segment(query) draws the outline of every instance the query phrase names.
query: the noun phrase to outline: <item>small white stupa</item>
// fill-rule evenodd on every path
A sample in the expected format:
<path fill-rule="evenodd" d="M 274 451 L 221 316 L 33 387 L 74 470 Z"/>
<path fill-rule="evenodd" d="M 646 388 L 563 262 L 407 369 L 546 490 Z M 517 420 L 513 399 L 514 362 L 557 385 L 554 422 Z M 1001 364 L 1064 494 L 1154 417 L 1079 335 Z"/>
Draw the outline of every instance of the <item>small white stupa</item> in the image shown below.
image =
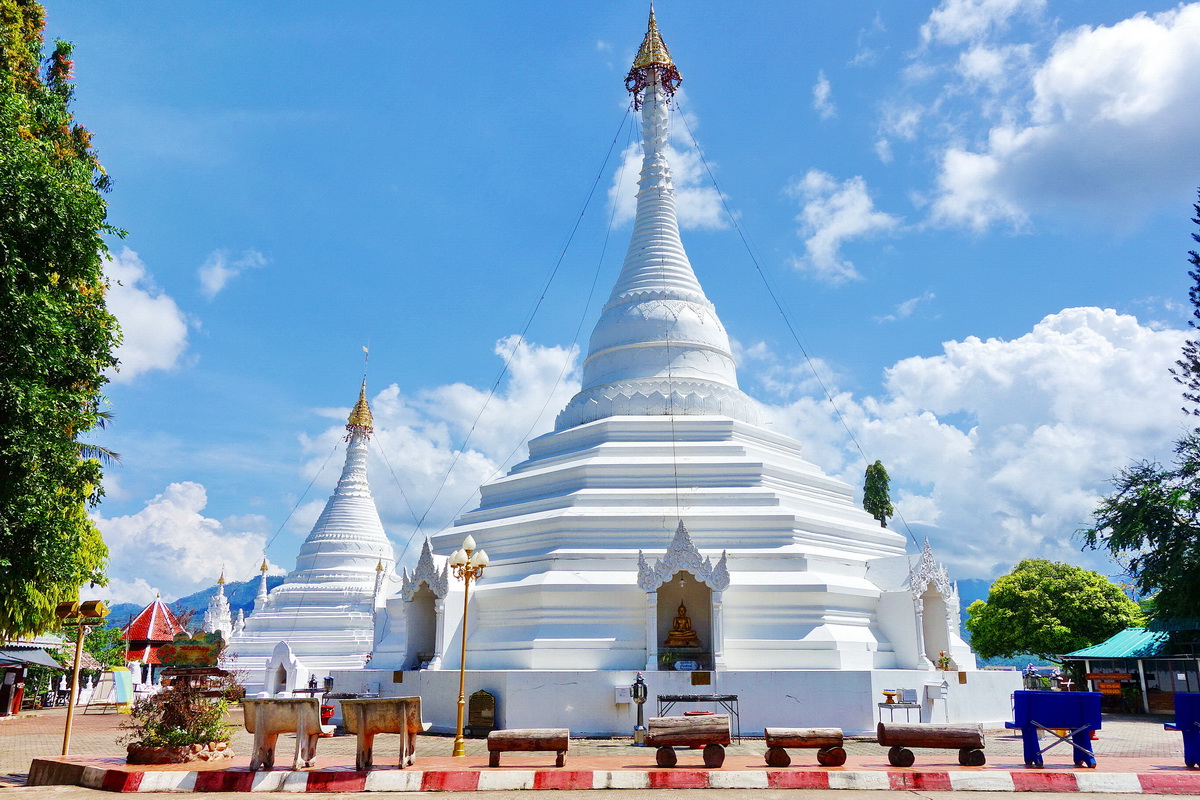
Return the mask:
<path fill-rule="evenodd" d="M 207 632 L 220 632 L 227 643 L 234 629 L 230 605 L 224 592 L 225 582 L 224 571 L 223 569 L 217 582 L 217 592 L 211 597 L 203 618 L 202 631 Z"/>
<path fill-rule="evenodd" d="M 958 634 L 958 593 L 927 546 L 915 563 L 906 551 L 906 537 L 883 526 L 855 502 L 855 489 L 804 459 L 801 443 L 760 425 L 756 403 L 740 390 L 727 334 L 695 275 L 680 238 L 668 152 L 669 114 L 673 94 L 681 79 L 650 12 L 649 28 L 625 83 L 641 111 L 644 153 L 633 233 L 620 275 L 591 337 L 579 392 L 558 416 L 555 431 L 530 441 L 528 459 L 481 487 L 480 505 L 432 540 L 432 552 L 449 554 L 469 535 L 492 559 L 471 593 L 464 626 L 462 588 L 428 550 L 399 595 L 387 600 L 388 618 L 405 621 L 407 648 L 393 634 L 371 663 L 373 669 L 403 670 L 403 685 L 384 686 L 389 693 L 421 694 L 436 728 L 452 725 L 456 684 L 465 634 L 469 693 L 482 688 L 496 695 L 499 727 L 564 727 L 580 733 L 609 734 L 632 729 L 633 708 L 619 690 L 643 670 L 651 695 L 737 695 L 743 731 L 772 726 L 837 726 L 853 732 L 873 729 L 883 690 L 910 689 L 916 720 L 997 722 L 1008 717 L 1013 678 L 977 670 L 974 656 Z"/>
<path fill-rule="evenodd" d="M 310 676 L 322 678 L 333 670 L 360 668 L 369 660 L 374 640 L 374 616 L 382 575 L 394 566 L 393 548 L 384 531 L 367 479 L 368 444 L 373 428 L 364 379 L 359 398 L 348 418 L 346 461 L 338 484 L 299 552 L 295 568 L 282 583 L 268 594 L 264 559 L 254 609 L 240 630 L 233 630 L 227 652 L 237 657 L 237 669 L 247 673 L 246 687 L 250 695 L 262 691 L 274 693 L 305 687 Z"/>

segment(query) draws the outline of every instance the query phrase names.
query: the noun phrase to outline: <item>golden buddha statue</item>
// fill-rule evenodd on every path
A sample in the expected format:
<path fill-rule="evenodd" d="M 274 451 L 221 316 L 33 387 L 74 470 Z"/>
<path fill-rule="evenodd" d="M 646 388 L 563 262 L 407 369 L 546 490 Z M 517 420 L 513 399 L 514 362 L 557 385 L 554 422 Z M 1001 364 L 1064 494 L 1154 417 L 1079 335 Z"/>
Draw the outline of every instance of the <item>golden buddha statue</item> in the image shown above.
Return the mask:
<path fill-rule="evenodd" d="M 691 621 L 684 604 L 681 602 L 672 624 L 672 628 L 664 642 L 664 646 L 671 647 L 700 647 L 698 634 L 693 630 Z"/>

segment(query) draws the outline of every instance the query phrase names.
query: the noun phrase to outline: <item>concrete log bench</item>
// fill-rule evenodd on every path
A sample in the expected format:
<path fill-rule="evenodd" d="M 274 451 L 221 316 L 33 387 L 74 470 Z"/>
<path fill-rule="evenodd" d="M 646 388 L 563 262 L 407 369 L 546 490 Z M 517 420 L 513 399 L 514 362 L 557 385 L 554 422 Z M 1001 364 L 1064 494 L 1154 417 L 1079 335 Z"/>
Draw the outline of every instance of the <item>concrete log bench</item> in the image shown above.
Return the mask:
<path fill-rule="evenodd" d="M 487 737 L 487 745 L 489 752 L 489 767 L 496 767 L 500 766 L 500 752 L 510 752 L 556 751 L 556 767 L 564 766 L 566 753 L 569 746 L 569 729 L 510 729 L 491 731 Z"/>
<path fill-rule="evenodd" d="M 250 771 L 269 770 L 274 766 L 276 743 L 280 734 L 294 732 L 296 736 L 296 750 L 292 768 L 297 771 L 303 766 L 310 766 L 314 760 L 318 736 L 322 733 L 319 701 L 313 698 L 242 699 L 245 729 L 254 735 L 252 756 L 250 766 Z"/>
<path fill-rule="evenodd" d="M 373 740 L 378 733 L 399 734 L 401 738 L 400 744 L 399 767 L 402 769 L 413 764 L 415 759 L 416 736 L 429 729 L 429 724 L 422 721 L 420 697 L 397 698 L 341 699 L 343 722 L 346 732 L 357 735 L 356 770 L 369 771 L 373 765 Z"/>
<path fill-rule="evenodd" d="M 839 728 L 765 728 L 764 733 L 767 750 L 765 756 L 767 765 L 775 767 L 785 767 L 790 765 L 791 759 L 785 748 L 817 748 L 817 762 L 823 766 L 843 766 L 846 761 L 843 730 Z"/>
<path fill-rule="evenodd" d="M 706 767 L 719 768 L 725 760 L 725 747 L 731 743 L 730 715 L 716 715 L 665 717 L 651 718 L 648 722 L 646 745 L 657 748 L 656 763 L 661 767 L 674 767 L 677 763 L 677 756 L 673 748 L 677 746 L 686 747 L 703 747 L 703 760 Z"/>
<path fill-rule="evenodd" d="M 879 722 L 877 729 L 877 740 L 880 745 L 889 747 L 888 758 L 890 765 L 898 767 L 908 767 L 914 763 L 915 757 L 910 748 L 959 749 L 958 761 L 962 766 L 983 766 L 987 761 L 984 753 L 985 739 L 982 724 L 892 723 Z"/>

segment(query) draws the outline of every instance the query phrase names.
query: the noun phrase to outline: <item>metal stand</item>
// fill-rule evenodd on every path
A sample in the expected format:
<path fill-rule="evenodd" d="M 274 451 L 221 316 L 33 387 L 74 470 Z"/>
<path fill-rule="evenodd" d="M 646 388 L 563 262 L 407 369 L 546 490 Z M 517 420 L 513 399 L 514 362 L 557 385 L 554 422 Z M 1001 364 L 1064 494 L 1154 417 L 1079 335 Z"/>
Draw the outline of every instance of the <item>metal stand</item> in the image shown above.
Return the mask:
<path fill-rule="evenodd" d="M 629 688 L 632 701 L 636 704 L 637 718 L 634 730 L 633 745 L 642 747 L 646 746 L 646 729 L 643 716 L 644 707 L 648 694 L 648 690 L 641 673 L 638 672 L 634 684 Z"/>
<path fill-rule="evenodd" d="M 1096 760 L 1091 749 L 1090 733 L 1092 729 L 1089 724 L 1070 730 L 1065 736 L 1059 734 L 1054 730 L 1031 719 L 1029 725 L 1022 728 L 1023 738 L 1024 759 L 1027 766 L 1040 767 L 1044 765 L 1042 754 L 1064 742 L 1072 746 L 1076 752 L 1074 760 L 1075 765 L 1095 768 Z M 1043 748 L 1039 748 L 1037 734 L 1038 730 L 1048 732 L 1055 740 Z"/>

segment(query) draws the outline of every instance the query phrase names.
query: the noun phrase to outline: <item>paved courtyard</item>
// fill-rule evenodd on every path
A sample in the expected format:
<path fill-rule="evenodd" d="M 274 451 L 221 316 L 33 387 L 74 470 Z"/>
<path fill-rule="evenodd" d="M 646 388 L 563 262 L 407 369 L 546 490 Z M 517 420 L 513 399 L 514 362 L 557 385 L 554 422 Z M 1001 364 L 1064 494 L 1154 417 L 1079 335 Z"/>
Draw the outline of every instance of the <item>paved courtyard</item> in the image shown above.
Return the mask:
<path fill-rule="evenodd" d="M 0 786 L 23 785 L 33 758 L 60 755 L 66 710 L 54 708 L 0 720 Z M 1094 749 L 1102 771 L 1105 757 L 1132 759 L 1144 765 L 1182 765 L 1182 739 L 1179 733 L 1164 731 L 1163 724 L 1169 717 L 1106 716 Z M 125 748 L 118 740 L 125 734 L 119 726 L 130 717 L 116 714 L 76 713 L 70 754 L 113 757 L 123 756 Z M 650 767 L 653 763 L 653 750 L 632 747 L 630 738 L 572 740 L 569 758 L 635 759 Z M 1021 742 L 1015 732 L 1003 730 L 988 731 L 987 752 L 989 763 L 1021 762 Z M 355 737 L 341 735 L 319 741 L 317 765 L 354 764 Z M 451 755 L 452 737 L 426 734 L 417 739 L 418 766 L 422 759 L 441 762 Z M 746 738 L 728 748 L 729 762 L 761 763 L 766 748 L 761 738 Z M 846 749 L 851 762 L 880 761 L 885 751 L 871 738 L 848 739 Z M 237 756 L 249 757 L 251 738 L 241 726 L 241 709 L 234 709 L 229 720 L 238 731 L 232 743 Z M 398 737 L 383 735 L 375 741 L 376 764 L 389 764 L 398 750 Z M 476 763 L 487 758 L 485 740 L 467 740 L 467 760 Z M 1062 745 L 1046 754 L 1047 766 L 1071 763 L 1070 755 Z M 294 737 L 283 736 L 279 744 L 280 761 L 289 761 L 294 748 Z M 815 762 L 810 753 L 793 751 L 793 764 Z M 918 762 L 948 759 L 929 752 L 928 758 L 918 754 Z M 511 758 L 538 758 L 514 753 Z M 681 754 L 681 764 L 688 759 Z"/>

